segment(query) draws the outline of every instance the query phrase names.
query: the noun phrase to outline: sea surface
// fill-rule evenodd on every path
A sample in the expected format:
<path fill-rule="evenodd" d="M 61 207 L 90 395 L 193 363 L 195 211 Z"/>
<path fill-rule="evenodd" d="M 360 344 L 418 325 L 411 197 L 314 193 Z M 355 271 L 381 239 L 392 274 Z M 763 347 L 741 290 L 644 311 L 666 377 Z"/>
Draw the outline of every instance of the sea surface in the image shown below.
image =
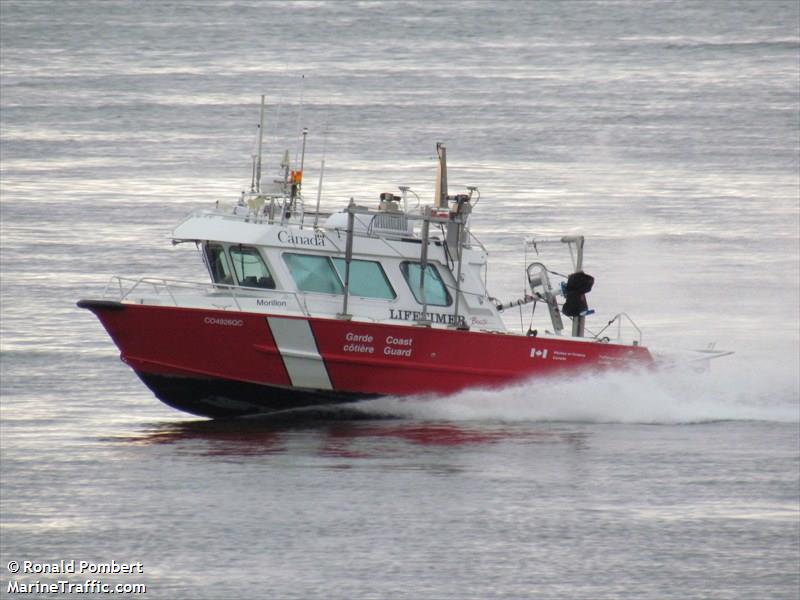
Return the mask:
<path fill-rule="evenodd" d="M 0 347 L 0 597 L 76 597 L 78 587 L 50 593 L 49 584 L 85 585 L 83 597 L 104 596 L 87 580 L 128 587 L 126 597 L 196 599 L 798 599 L 800 587 L 800 3 L 791 1 L 605 2 L 182 2 L 1 0 L 0 5 Z M 306 200 L 315 201 L 321 159 L 326 159 L 321 207 L 336 211 L 348 201 L 375 204 L 380 193 L 408 184 L 427 203 L 433 195 L 436 141 L 447 144 L 451 194 L 473 184 L 481 190 L 472 230 L 490 250 L 489 286 L 493 296 L 510 301 L 525 293 L 523 236 L 587 235 L 585 269 L 597 279 L 588 301 L 598 312 L 588 326 L 595 331 L 619 311 L 631 314 L 652 349 L 707 347 L 735 351 L 703 374 L 681 369 L 659 373 L 622 373 L 533 381 L 496 391 L 469 391 L 447 398 L 385 398 L 359 407 L 221 422 L 199 419 L 165 407 L 135 378 L 94 316 L 75 307 L 77 299 L 99 296 L 111 275 L 206 279 L 195 248 L 171 245 L 170 230 L 191 210 L 234 201 L 250 183 L 260 96 L 266 95 L 265 171 L 275 173 L 284 149 L 297 161 L 301 128 L 309 128 L 305 162 Z M 528 329 L 529 310 L 506 314 L 509 329 Z M 83 573 L 40 573 L 62 560 Z M 129 573 L 102 573 L 103 566 L 126 565 Z"/>

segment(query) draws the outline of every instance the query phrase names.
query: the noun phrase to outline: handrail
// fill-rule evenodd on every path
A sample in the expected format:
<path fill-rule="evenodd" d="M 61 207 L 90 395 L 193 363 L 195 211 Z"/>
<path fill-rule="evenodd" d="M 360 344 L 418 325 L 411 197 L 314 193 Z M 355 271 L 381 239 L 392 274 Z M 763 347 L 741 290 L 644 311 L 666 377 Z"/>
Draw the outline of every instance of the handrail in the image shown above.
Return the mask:
<path fill-rule="evenodd" d="M 485 246 L 484 245 L 476 235 L 469 229 L 467 229 L 470 238 L 472 238 L 483 251 L 488 254 L 488 252 Z"/>
<path fill-rule="evenodd" d="M 208 292 L 209 288 L 216 290 L 224 290 L 228 292 L 238 311 L 243 309 L 238 299 L 251 296 L 242 296 L 241 292 L 245 291 L 258 292 L 262 295 L 273 296 L 271 295 L 292 296 L 299 310 L 306 316 L 311 316 L 307 306 L 300 300 L 297 292 L 235 285 L 149 277 L 138 278 L 119 276 L 112 276 L 106 285 L 103 293 L 104 297 L 114 297 L 111 293 L 112 288 L 117 290 L 116 299 L 121 302 L 127 299 L 140 287 L 149 286 L 158 297 L 168 296 L 172 304 L 177 307 L 182 305 L 175 293 L 175 289 L 200 289 Z"/>
<path fill-rule="evenodd" d="M 594 339 L 599 339 L 603 332 L 610 327 L 613 323 L 617 322 L 617 339 L 621 339 L 622 318 L 624 317 L 636 331 L 638 335 L 637 338 L 637 344 L 641 345 L 643 335 L 641 330 L 627 313 L 623 312 L 616 315 L 598 332 L 593 335 Z"/>

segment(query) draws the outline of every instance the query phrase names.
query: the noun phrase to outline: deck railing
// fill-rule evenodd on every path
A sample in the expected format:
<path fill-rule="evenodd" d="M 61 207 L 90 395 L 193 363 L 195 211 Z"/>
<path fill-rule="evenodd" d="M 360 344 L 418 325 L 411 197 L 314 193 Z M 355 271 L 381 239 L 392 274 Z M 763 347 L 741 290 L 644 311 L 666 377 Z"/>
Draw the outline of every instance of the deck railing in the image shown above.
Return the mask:
<path fill-rule="evenodd" d="M 155 296 L 161 300 L 168 298 L 170 303 L 177 307 L 190 305 L 186 292 L 194 292 L 191 297 L 196 298 L 201 295 L 212 298 L 215 292 L 224 292 L 219 297 L 232 300 L 238 311 L 243 309 L 240 300 L 248 299 L 277 297 L 284 301 L 287 296 L 293 297 L 297 310 L 306 316 L 311 316 L 306 305 L 301 301 L 296 292 L 272 290 L 263 288 L 239 286 L 149 277 L 133 278 L 113 275 L 106 285 L 102 297 L 111 298 L 119 301 L 132 300 L 135 291 L 145 296 Z"/>
<path fill-rule="evenodd" d="M 616 315 L 597 333 L 593 335 L 594 339 L 603 341 L 602 334 L 615 323 L 617 324 L 617 339 L 622 340 L 622 331 L 623 321 L 626 321 L 636 331 L 637 335 L 635 342 L 636 345 L 641 345 L 642 339 L 642 331 L 628 314 L 623 312 Z"/>

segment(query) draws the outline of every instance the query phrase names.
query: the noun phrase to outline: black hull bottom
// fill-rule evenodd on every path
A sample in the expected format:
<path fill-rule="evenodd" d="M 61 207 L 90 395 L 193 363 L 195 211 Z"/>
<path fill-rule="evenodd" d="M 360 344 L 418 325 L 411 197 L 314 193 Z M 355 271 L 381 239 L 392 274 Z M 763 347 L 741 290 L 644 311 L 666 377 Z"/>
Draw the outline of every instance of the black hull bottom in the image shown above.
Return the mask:
<path fill-rule="evenodd" d="M 196 415 L 214 418 L 225 418 L 267 413 L 316 406 L 324 406 L 356 402 L 378 397 L 378 395 L 339 392 L 328 390 L 315 390 L 287 388 L 214 378 L 199 378 L 159 375 L 137 372 L 138 376 L 161 401 L 176 409 Z"/>

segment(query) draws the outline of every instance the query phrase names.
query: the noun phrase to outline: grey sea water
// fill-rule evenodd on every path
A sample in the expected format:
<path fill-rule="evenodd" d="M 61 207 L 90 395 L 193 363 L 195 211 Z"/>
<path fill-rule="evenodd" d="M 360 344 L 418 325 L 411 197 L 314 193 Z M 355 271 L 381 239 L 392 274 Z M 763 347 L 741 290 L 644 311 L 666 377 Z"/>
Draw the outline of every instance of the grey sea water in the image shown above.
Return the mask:
<path fill-rule="evenodd" d="M 796 599 L 800 593 L 800 6 L 795 2 L 166 2 L 2 1 L 0 5 L 0 349 L 0 597 L 71 595 L 42 591 L 45 583 L 146 585 L 146 598 L 409 599 L 515 598 Z M 586 269 L 598 280 L 590 298 L 600 324 L 621 310 L 633 315 L 652 348 L 700 348 L 710 343 L 737 352 L 706 373 L 618 374 L 544 381 L 444 398 L 388 398 L 347 410 L 215 424 L 161 406 L 123 363 L 101 326 L 74 301 L 99 294 L 112 274 L 204 279 L 195 249 L 170 246 L 170 230 L 190 210 L 232 200 L 249 184 L 260 93 L 267 95 L 267 164 L 276 165 L 284 148 L 297 153 L 300 127 L 310 128 L 305 180 L 316 186 L 321 158 L 326 160 L 323 207 L 336 210 L 352 197 L 367 204 L 405 184 L 427 198 L 433 194 L 435 142 L 447 143 L 451 188 L 478 185 L 482 195 L 472 228 L 491 251 L 490 288 L 495 297 L 512 300 L 523 292 L 522 236 L 582 233 L 588 237 Z M 64 574 L 23 572 L 59 560 L 142 565 L 142 572 Z M 511 313 L 507 325 L 527 327 L 529 314 Z"/>

